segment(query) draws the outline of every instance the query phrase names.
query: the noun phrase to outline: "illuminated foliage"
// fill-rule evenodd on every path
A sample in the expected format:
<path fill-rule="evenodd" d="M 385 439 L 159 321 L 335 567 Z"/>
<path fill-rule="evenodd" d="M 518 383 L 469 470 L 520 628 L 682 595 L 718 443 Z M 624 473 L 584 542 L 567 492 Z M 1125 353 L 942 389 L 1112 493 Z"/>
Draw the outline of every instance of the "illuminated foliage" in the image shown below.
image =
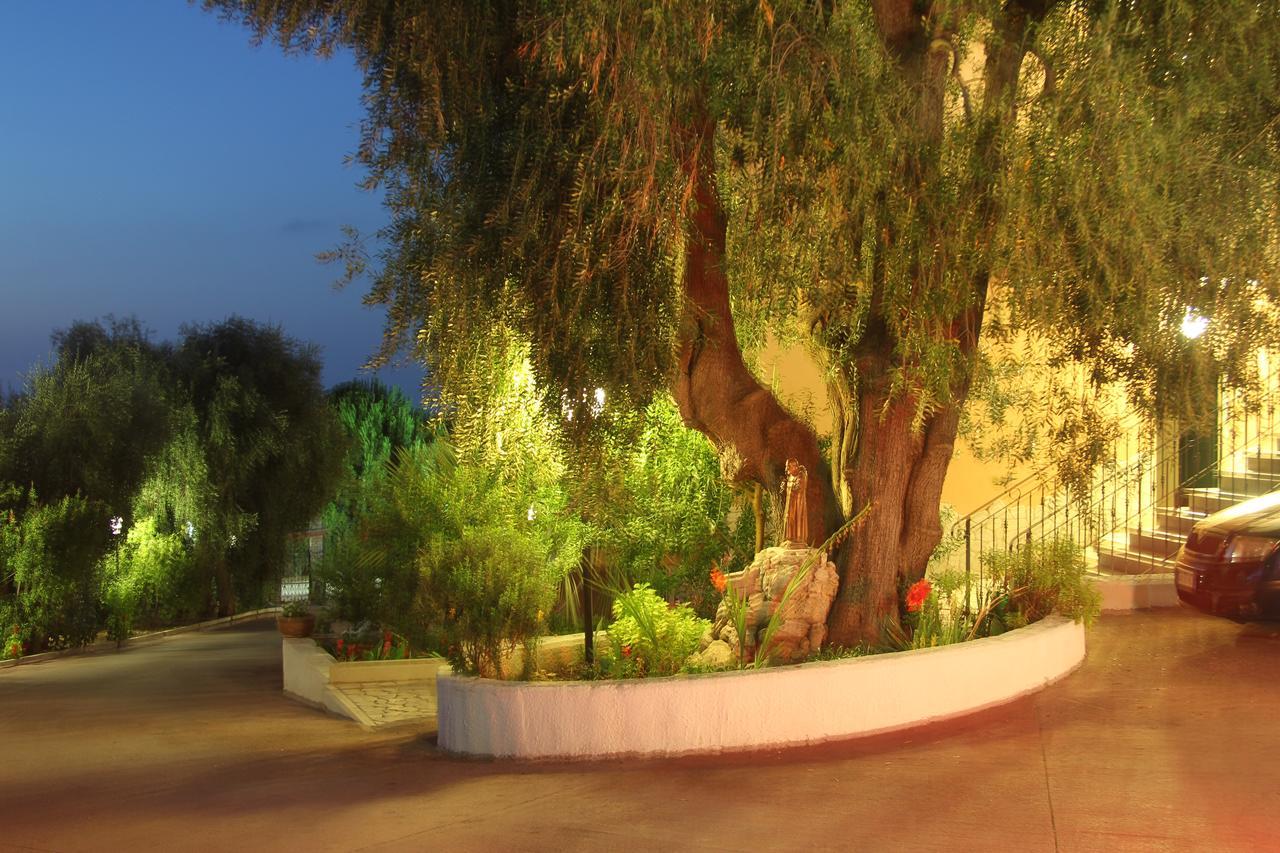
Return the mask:
<path fill-rule="evenodd" d="M 347 443 L 320 384 L 321 365 L 315 348 L 286 337 L 280 329 L 233 317 L 219 324 L 184 328 L 182 342 L 174 354 L 175 371 L 189 392 L 196 417 L 196 428 L 210 485 L 205 529 L 195 532 L 200 563 L 211 570 L 217 589 L 220 614 L 234 613 L 235 600 L 258 601 L 271 591 L 263 586 L 276 580 L 285 556 L 287 537 L 313 520 L 329 500 L 339 480 Z M 245 524 L 245 515 L 254 518 L 251 529 Z"/>
<path fill-rule="evenodd" d="M 376 380 L 355 380 L 330 388 L 329 401 L 349 441 L 344 476 L 333 499 L 323 510 L 322 518 L 326 534 L 326 550 L 330 550 L 349 534 L 355 521 L 368 510 L 370 495 L 378 486 L 395 456 L 403 449 L 431 440 L 433 435 L 424 420 L 424 413 L 397 388 L 387 386 Z"/>
<path fill-rule="evenodd" d="M 411 345 L 449 395 L 475 388 L 495 327 L 518 331 L 552 412 L 563 399 L 581 407 L 600 386 L 623 408 L 641 408 L 661 385 L 671 384 L 684 420 L 743 461 L 733 476 L 776 490 L 789 455 L 808 466 L 810 527 L 818 539 L 865 505 L 875 506 L 839 557 L 845 589 L 832 611 L 832 639 L 849 645 L 878 636 L 880 620 L 896 618 L 898 589 L 919 578 L 939 537 L 937 504 L 982 336 L 1041 338 L 1059 363 L 1081 364 L 1091 382 L 1123 382 L 1133 400 L 1147 407 L 1172 387 L 1186 356 L 1178 327 L 1188 307 L 1211 319 L 1205 343 L 1228 385 L 1253 381 L 1252 347 L 1280 344 L 1275 312 L 1280 160 L 1280 7 L 1275 0 L 1007 0 L 928 0 L 613 2 L 598 0 L 408 3 L 389 0 L 203 0 L 289 49 L 322 53 L 350 47 L 365 75 L 367 115 L 358 157 L 385 192 L 390 220 L 373 259 L 356 242 L 335 254 L 353 276 L 372 275 L 371 301 L 389 306 L 386 353 Z M 744 341 L 794 327 L 824 368 L 835 423 L 825 461 L 811 429 L 781 407 L 742 364 L 738 320 Z M 571 436 L 596 422 L 580 418 L 561 424 Z"/>
<path fill-rule="evenodd" d="M 0 409 L 0 511 L 4 517 L 3 545 L 0 549 L 0 621 L 19 622 L 32 648 L 91 640 L 106 615 L 112 632 L 124 638 L 133 623 L 153 624 L 205 615 L 215 591 L 224 614 L 239 600 L 255 604 L 274 592 L 287 536 L 311 520 L 331 495 L 346 446 L 319 384 L 319 363 L 313 352 L 275 330 L 234 318 L 218 325 L 186 329 L 180 347 L 151 344 L 137 320 L 76 324 L 53 336 L 59 361 L 33 373 L 25 390 Z"/>

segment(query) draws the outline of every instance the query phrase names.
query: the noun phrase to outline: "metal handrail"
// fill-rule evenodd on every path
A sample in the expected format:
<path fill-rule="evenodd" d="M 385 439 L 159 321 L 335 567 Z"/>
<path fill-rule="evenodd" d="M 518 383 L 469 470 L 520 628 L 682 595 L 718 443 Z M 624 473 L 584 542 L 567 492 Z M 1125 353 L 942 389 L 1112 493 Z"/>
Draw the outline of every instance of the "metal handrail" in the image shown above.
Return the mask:
<path fill-rule="evenodd" d="M 972 510 L 965 516 L 957 520 L 956 524 L 975 516 L 1003 501 L 1007 502 L 1008 496 L 1022 494 L 1024 488 L 1044 482 L 1054 475 L 1058 465 L 1049 461 L 1009 486 L 1004 491 Z M 1146 419 L 1144 415 L 1135 412 L 1130 414 L 1118 423 L 1117 427 L 1126 433 L 1132 428 L 1141 426 Z"/>
<path fill-rule="evenodd" d="M 1228 400 L 1224 394 L 1218 405 L 1225 414 L 1213 439 L 1217 449 L 1214 460 L 1192 473 L 1178 477 L 1179 455 L 1204 446 L 1205 437 L 1188 441 L 1186 436 L 1156 429 L 1149 419 L 1136 413 L 1121 421 L 1123 432 L 1117 436 L 1090 478 L 1087 492 L 1073 494 L 1070 485 L 1061 483 L 1054 464 L 1045 465 L 953 523 L 946 537 L 961 547 L 967 588 L 976 580 L 979 589 L 984 588 L 983 554 L 993 550 L 1012 550 L 1034 542 L 1043 542 L 1065 537 L 1085 548 L 1098 548 L 1106 537 L 1120 530 L 1136 531 L 1138 536 L 1160 529 L 1158 516 L 1164 498 L 1185 493 L 1210 472 L 1227 470 L 1233 458 L 1259 450 L 1264 439 L 1274 443 L 1278 436 L 1275 415 L 1280 403 L 1280 387 L 1271 387 L 1257 397 L 1236 393 Z M 1165 560 L 1151 555 L 1149 572 Z M 1280 471 L 1270 472 L 1280 488 Z M 957 568 L 954 554 L 946 563 Z"/>

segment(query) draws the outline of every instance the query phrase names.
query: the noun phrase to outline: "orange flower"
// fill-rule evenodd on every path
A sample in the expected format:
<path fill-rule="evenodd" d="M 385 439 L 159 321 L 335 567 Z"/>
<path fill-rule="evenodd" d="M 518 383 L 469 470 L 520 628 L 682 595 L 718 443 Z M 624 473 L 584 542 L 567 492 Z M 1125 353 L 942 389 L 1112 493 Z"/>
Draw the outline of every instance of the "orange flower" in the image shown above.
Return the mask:
<path fill-rule="evenodd" d="M 717 565 L 713 565 L 710 574 L 710 580 L 714 588 L 721 594 L 725 593 L 727 586 L 727 580 L 726 576 Z"/>
<path fill-rule="evenodd" d="M 906 603 L 908 612 L 919 612 L 931 592 L 931 585 L 928 580 L 922 579 L 911 586 L 907 592 Z"/>

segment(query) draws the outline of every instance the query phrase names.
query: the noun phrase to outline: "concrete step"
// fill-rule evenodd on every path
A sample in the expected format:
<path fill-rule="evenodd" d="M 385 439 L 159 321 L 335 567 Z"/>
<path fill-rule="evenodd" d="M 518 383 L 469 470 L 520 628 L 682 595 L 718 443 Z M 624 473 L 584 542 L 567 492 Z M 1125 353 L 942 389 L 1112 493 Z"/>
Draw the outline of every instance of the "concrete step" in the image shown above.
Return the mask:
<path fill-rule="evenodd" d="M 1186 539 L 1185 534 L 1159 530 L 1129 528 L 1127 532 L 1127 550 L 1159 559 L 1164 559 L 1174 557 Z"/>
<path fill-rule="evenodd" d="M 1263 495 L 1280 488 L 1280 473 L 1275 474 L 1252 472 L 1223 472 L 1219 480 L 1219 486 L 1222 491 L 1253 496 Z"/>
<path fill-rule="evenodd" d="M 1108 573 L 1091 576 L 1090 580 L 1102 595 L 1102 608 L 1104 613 L 1120 613 L 1157 607 L 1177 607 L 1179 602 L 1173 576 L 1169 574 L 1123 575 Z"/>
<path fill-rule="evenodd" d="M 1245 458 L 1249 471 L 1268 474 L 1280 474 L 1280 449 L 1274 450 L 1261 449 L 1247 452 Z"/>
<path fill-rule="evenodd" d="M 1157 520 L 1160 529 L 1166 532 L 1179 535 L 1185 538 L 1190 532 L 1195 523 L 1206 517 L 1206 513 L 1194 511 L 1186 507 L 1179 509 L 1168 507 L 1157 508 Z"/>
<path fill-rule="evenodd" d="M 1249 499 L 1251 495 L 1229 492 L 1216 488 L 1197 488 L 1184 490 L 1191 509 L 1198 512 L 1213 513 Z"/>
<path fill-rule="evenodd" d="M 1170 573 L 1174 571 L 1172 559 L 1162 559 L 1148 554 L 1144 554 L 1127 549 L 1104 550 L 1105 546 L 1100 546 L 1098 556 L 1098 567 L 1101 572 L 1114 574 L 1131 575 L 1162 573 Z"/>

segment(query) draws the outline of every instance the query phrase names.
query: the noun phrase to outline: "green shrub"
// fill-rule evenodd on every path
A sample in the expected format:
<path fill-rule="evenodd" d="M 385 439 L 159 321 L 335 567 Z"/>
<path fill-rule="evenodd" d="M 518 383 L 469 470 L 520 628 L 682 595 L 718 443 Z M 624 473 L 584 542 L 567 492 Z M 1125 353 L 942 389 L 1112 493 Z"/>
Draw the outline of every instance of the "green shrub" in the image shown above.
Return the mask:
<path fill-rule="evenodd" d="M 10 578 L 14 592 L 11 608 L 15 622 L 20 622 L 33 651 L 82 645 L 94 640 L 99 626 L 99 565 L 110 544 L 109 514 L 102 504 L 75 495 L 48 505 L 28 504 L 20 518 L 0 526 L 0 577 Z"/>
<path fill-rule="evenodd" d="M 455 670 L 468 674 L 491 674 L 503 678 L 502 655 L 544 632 L 545 615 L 554 604 L 563 575 L 548 558 L 547 547 L 532 537 L 503 524 L 465 528 L 458 538 L 435 535 L 420 551 L 418 565 L 421 571 L 420 597 L 430 610 L 443 615 L 442 634 L 446 647 L 446 656 Z"/>
<path fill-rule="evenodd" d="M 329 617 L 359 624 L 366 621 L 393 626 L 401 632 L 410 632 L 415 647 L 421 647 L 426 640 L 411 628 L 418 573 L 412 552 L 381 560 L 361 559 L 367 549 L 356 534 L 331 540 L 322 558 L 312 571 L 324 587 Z M 382 547 L 376 541 L 373 548 Z"/>
<path fill-rule="evenodd" d="M 582 550 L 583 529 L 544 493 L 535 499 L 523 481 L 504 478 L 505 469 L 471 460 L 458 464 L 448 443 L 438 440 L 429 445 L 403 450 L 355 537 L 360 553 L 346 563 L 335 598 L 349 610 L 364 608 L 366 615 L 408 637 L 415 649 L 439 643 L 457 672 L 506 676 L 500 665 L 504 653 L 545 633 L 546 619 L 566 574 L 576 565 Z"/>
<path fill-rule="evenodd" d="M 182 534 L 161 532 L 154 518 L 145 517 L 138 520 L 128 531 L 118 551 L 104 555 L 102 598 L 107 610 L 107 634 L 118 641 L 126 640 L 131 630 L 139 624 L 154 628 L 174 623 L 182 617 L 196 613 L 202 602 L 196 584 L 196 569 L 191 546 Z"/>
<path fill-rule="evenodd" d="M 616 558 L 616 570 L 632 583 L 648 583 L 662 599 L 689 601 L 696 611 L 710 616 L 720 599 L 708 581 L 708 572 L 714 564 L 729 573 L 744 567 L 754 555 L 755 518 L 749 507 L 734 516 L 731 512 L 735 497 L 732 485 L 725 480 L 716 450 L 703 434 L 684 426 L 674 399 L 661 394 L 644 410 L 638 435 L 613 453 L 612 462 L 616 466 L 618 490 L 602 516 L 600 540 Z"/>
<path fill-rule="evenodd" d="M 390 628 L 407 638 L 414 650 L 438 646 L 440 615 L 422 610 L 424 602 L 419 600 L 418 552 L 444 521 L 444 502 L 448 500 L 439 478 L 456 467 L 452 449 L 444 440 L 397 449 L 393 466 L 381 477 L 368 480 L 367 506 L 351 531 L 330 541 L 315 574 L 325 587 L 329 617 L 360 624 L 367 622 Z"/>
<path fill-rule="evenodd" d="M 1086 568 L 1083 551 L 1068 539 L 1028 544 L 1014 551 L 987 551 L 982 556 L 982 563 L 993 584 L 1007 596 L 1007 603 L 1002 610 L 993 610 L 993 620 L 1004 625 L 994 625 L 991 633 L 999 633 L 1001 628 L 1010 628 L 1037 621 L 1055 611 L 1066 617 L 1089 625 L 1101 612 L 1101 593 L 1085 578 Z"/>
<path fill-rule="evenodd" d="M 698 650 L 699 639 L 710 626 L 710 621 L 698 617 L 689 604 L 671 606 L 646 583 L 638 583 L 630 590 L 616 595 L 613 605 L 614 622 L 607 628 L 618 676 L 672 675 L 679 671 L 688 657 Z"/>

